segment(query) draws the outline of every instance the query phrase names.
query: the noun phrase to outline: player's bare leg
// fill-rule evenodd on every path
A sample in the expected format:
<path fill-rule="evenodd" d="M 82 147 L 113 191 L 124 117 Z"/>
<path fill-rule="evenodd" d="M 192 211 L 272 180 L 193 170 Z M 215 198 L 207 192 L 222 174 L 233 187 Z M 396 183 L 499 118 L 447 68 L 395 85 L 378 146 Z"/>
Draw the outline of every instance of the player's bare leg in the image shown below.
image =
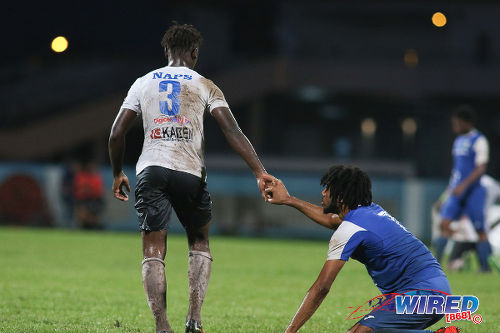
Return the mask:
<path fill-rule="evenodd" d="M 449 219 L 443 219 L 440 225 L 440 228 L 441 236 L 446 237 L 448 238 L 452 236 L 453 232 L 451 228 L 451 223 L 453 222 Z"/>
<path fill-rule="evenodd" d="M 167 230 L 160 230 L 162 231 L 142 232 L 143 248 L 143 254 L 144 258 L 142 266 L 142 276 L 144 288 L 149 306 L 153 314 L 155 321 L 157 333 L 162 332 L 172 333 L 172 330 L 167 319 L 166 312 L 166 286 L 165 265 L 164 261 L 166 253 L 166 240 Z"/>
<path fill-rule="evenodd" d="M 209 246 L 209 222 L 204 226 L 197 229 L 186 229 L 189 248 L 189 266 L 188 271 L 189 289 L 190 293 L 189 298 L 189 307 L 186 319 L 186 332 L 203 332 L 201 320 L 201 309 L 205 296 L 211 273 L 212 259 Z"/>
<path fill-rule="evenodd" d="M 490 272 L 491 270 L 490 266 L 488 262 L 488 259 L 491 253 L 491 248 L 486 232 L 482 231 L 477 231 L 479 238 L 479 240 L 476 245 L 476 249 L 480 265 L 480 268 L 482 272 Z"/>
<path fill-rule="evenodd" d="M 436 256 L 437 261 L 441 263 L 441 261 L 448 239 L 452 235 L 451 224 L 452 221 L 449 219 L 443 219 L 441 222 L 440 227 L 440 231 L 441 235 L 437 238 L 435 242 Z"/>
<path fill-rule="evenodd" d="M 369 327 L 362 325 L 361 325 L 358 323 L 357 323 L 346 333 L 366 333 L 373 332 L 373 329 Z"/>

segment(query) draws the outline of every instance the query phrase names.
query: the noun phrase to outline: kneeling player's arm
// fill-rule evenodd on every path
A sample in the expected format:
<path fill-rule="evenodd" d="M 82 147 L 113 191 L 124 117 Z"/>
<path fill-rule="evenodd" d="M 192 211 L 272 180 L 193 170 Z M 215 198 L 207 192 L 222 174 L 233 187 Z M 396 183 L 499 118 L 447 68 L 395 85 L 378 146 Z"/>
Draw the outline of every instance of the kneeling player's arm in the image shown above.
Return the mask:
<path fill-rule="evenodd" d="M 125 108 L 120 110 L 113 124 L 110 135 L 108 144 L 109 152 L 110 159 L 113 171 L 113 175 L 116 176 L 122 172 L 122 167 L 123 159 L 125 148 L 125 137 L 127 132 L 133 123 L 137 116 L 137 112 L 133 111 Z"/>
<path fill-rule="evenodd" d="M 298 331 L 304 324 L 315 312 L 322 302 L 328 293 L 333 282 L 345 263 L 343 260 L 329 260 L 324 264 L 323 268 L 314 284 L 310 288 L 298 310 L 287 328 L 286 333 L 293 333 Z"/>
<path fill-rule="evenodd" d="M 219 125 L 231 147 L 243 158 L 254 174 L 258 178 L 266 172 L 255 151 L 251 143 L 243 133 L 240 128 L 231 111 L 226 107 L 217 107 L 212 112 L 212 113 Z"/>
<path fill-rule="evenodd" d="M 295 197 L 291 196 L 285 203 L 287 205 L 295 208 L 314 221 L 319 224 L 331 229 L 336 229 L 342 222 L 338 216 L 339 215 L 329 213 L 325 215 L 323 208 L 321 207 Z"/>

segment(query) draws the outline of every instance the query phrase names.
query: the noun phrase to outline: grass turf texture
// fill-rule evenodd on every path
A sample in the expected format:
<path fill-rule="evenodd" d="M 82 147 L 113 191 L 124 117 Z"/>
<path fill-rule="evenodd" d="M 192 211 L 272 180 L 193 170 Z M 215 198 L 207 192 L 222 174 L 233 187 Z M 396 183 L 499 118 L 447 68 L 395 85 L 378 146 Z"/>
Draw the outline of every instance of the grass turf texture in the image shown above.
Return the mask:
<path fill-rule="evenodd" d="M 154 332 L 154 323 L 143 292 L 141 278 L 141 243 L 139 234 L 50 230 L 0 228 L 0 332 Z M 324 263 L 328 243 L 296 240 L 274 240 L 213 237 L 211 243 L 214 260 L 212 276 L 203 310 L 204 326 L 208 333 L 233 332 L 283 332 Z M 356 322 L 346 319 L 351 311 L 348 307 L 357 306 L 379 294 L 362 265 L 351 260 L 340 273 L 325 301 L 300 332 L 344 332 Z M 467 332 L 500 332 L 499 275 L 480 275 L 472 273 L 448 274 L 454 294 L 477 295 L 481 303 L 478 312 L 483 316 L 483 323 L 479 325 L 463 321 L 456 322 Z M 184 236 L 170 235 L 168 239 L 167 265 L 168 299 L 168 315 L 174 331 L 182 333 L 187 307 L 187 244 Z M 444 326 L 443 320 L 432 328 Z M 328 240 L 328 230 L 324 236 Z"/>

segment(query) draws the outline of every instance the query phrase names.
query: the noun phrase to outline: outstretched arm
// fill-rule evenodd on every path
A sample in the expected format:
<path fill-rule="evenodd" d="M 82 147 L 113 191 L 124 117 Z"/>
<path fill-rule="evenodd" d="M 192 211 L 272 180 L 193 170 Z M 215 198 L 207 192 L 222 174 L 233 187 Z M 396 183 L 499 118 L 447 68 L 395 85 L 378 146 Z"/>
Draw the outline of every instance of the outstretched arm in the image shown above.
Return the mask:
<path fill-rule="evenodd" d="M 327 295 L 333 282 L 345 263 L 343 260 L 327 260 L 325 263 L 317 279 L 307 293 L 302 303 L 294 316 L 285 332 L 286 333 L 296 333 L 304 324 L 315 312 Z"/>
<path fill-rule="evenodd" d="M 340 218 L 335 214 L 329 213 L 325 215 L 323 208 L 308 202 L 289 195 L 288 191 L 281 180 L 277 179 L 274 180 L 270 178 L 264 177 L 266 180 L 272 183 L 265 189 L 266 195 L 266 201 L 278 205 L 284 204 L 295 208 L 314 221 L 319 224 L 331 229 L 337 229 L 341 222 Z"/>
<path fill-rule="evenodd" d="M 243 158 L 254 174 L 257 179 L 259 189 L 264 197 L 264 192 L 265 182 L 262 178 L 263 175 L 267 175 L 266 171 L 259 159 L 251 143 L 243 133 L 229 108 L 225 107 L 217 107 L 212 111 L 212 115 L 214 116 L 231 147 Z"/>
<path fill-rule="evenodd" d="M 116 118 L 113 124 L 110 135 L 108 144 L 109 154 L 113 172 L 114 180 L 113 187 L 112 189 L 115 197 L 120 200 L 124 201 L 128 201 L 128 197 L 123 188 L 124 187 L 130 192 L 131 190 L 128 178 L 124 173 L 122 169 L 123 159 L 126 144 L 125 139 L 126 134 L 136 118 L 137 113 L 128 109 L 121 109 Z"/>

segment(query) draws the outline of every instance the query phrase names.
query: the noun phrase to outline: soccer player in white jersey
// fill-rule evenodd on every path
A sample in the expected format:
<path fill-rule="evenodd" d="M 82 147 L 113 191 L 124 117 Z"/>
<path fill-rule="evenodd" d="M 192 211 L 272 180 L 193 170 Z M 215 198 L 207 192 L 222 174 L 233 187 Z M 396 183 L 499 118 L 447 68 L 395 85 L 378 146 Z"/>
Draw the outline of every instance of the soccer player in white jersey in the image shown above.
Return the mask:
<path fill-rule="evenodd" d="M 142 234 L 144 257 L 142 271 L 143 283 L 147 299 L 156 323 L 156 332 L 172 333 L 166 314 L 166 283 L 165 272 L 166 238 L 169 218 L 173 208 L 186 231 L 189 248 L 189 304 L 185 332 L 202 332 L 201 309 L 205 296 L 211 270 L 212 258 L 209 246 L 209 227 L 211 216 L 211 199 L 206 187 L 206 177 L 204 161 L 204 135 L 203 122 L 205 115 L 211 114 L 215 118 L 232 148 L 244 159 L 256 177 L 259 188 L 263 195 L 264 185 L 263 176 L 267 174 L 251 144 L 240 129 L 230 110 L 222 92 L 216 85 L 193 70 L 197 62 L 202 38 L 198 30 L 191 25 L 174 24 L 166 32 L 161 42 L 169 65 L 153 71 L 137 79 L 130 89 L 112 127 L 109 142 L 109 150 L 114 176 L 113 191 L 116 198 L 123 201 L 129 200 L 125 190 L 130 191 L 129 180 L 122 170 L 123 155 L 125 148 L 125 135 L 136 117 L 142 117 L 144 132 L 143 149 L 136 166 L 137 182 L 135 193 L 135 205 Z"/>

